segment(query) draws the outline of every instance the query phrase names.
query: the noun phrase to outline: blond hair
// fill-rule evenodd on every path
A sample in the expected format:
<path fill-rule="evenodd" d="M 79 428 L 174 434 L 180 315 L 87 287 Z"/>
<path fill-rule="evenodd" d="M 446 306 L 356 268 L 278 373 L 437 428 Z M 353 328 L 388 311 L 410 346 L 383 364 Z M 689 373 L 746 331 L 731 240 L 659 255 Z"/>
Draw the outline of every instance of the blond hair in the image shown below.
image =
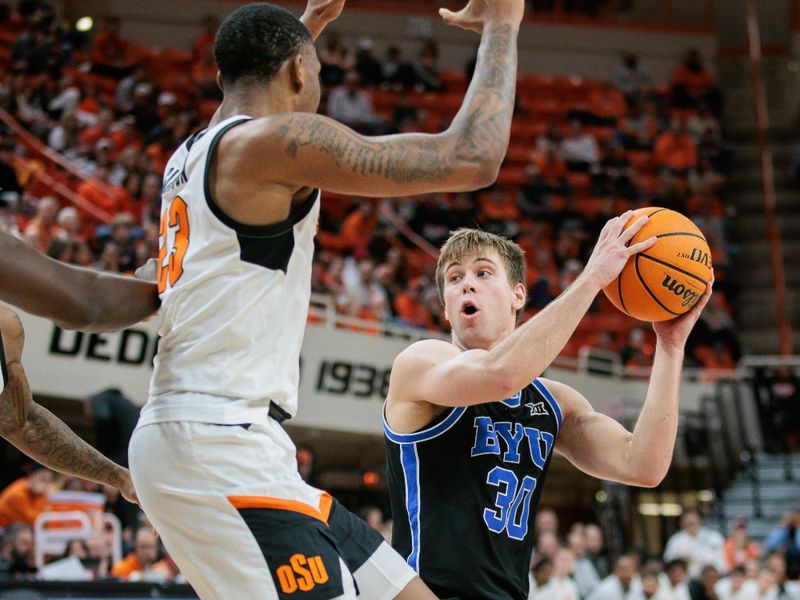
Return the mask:
<path fill-rule="evenodd" d="M 512 287 L 521 283 L 527 290 L 526 279 L 527 270 L 524 252 L 519 245 L 505 237 L 476 229 L 461 228 L 451 234 L 440 251 L 436 271 L 436 282 L 440 300 L 444 305 L 444 274 L 448 265 L 454 261 L 470 256 L 476 256 L 486 250 L 494 250 L 502 259 L 505 266 L 509 282 Z M 522 312 L 522 308 L 517 311 L 518 319 Z"/>

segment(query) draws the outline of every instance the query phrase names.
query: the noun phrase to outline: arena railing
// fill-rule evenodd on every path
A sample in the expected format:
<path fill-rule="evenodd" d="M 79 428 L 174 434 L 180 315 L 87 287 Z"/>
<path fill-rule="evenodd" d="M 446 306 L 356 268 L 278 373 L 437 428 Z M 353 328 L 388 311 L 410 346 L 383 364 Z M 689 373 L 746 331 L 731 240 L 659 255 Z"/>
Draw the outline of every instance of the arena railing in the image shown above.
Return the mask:
<path fill-rule="evenodd" d="M 78 195 L 70 187 L 59 181 L 51 175 L 51 171 L 59 169 L 67 173 L 73 178 L 81 182 L 91 179 L 89 175 L 71 163 L 61 155 L 44 144 L 32 134 L 4 109 L 0 108 L 0 121 L 16 136 L 17 140 L 26 148 L 32 159 L 41 161 L 45 167 L 44 171 L 33 171 L 32 176 L 53 194 L 59 196 L 85 213 L 103 223 L 110 223 L 113 216 Z M 109 195 L 113 192 L 107 185 L 97 182 Z"/>

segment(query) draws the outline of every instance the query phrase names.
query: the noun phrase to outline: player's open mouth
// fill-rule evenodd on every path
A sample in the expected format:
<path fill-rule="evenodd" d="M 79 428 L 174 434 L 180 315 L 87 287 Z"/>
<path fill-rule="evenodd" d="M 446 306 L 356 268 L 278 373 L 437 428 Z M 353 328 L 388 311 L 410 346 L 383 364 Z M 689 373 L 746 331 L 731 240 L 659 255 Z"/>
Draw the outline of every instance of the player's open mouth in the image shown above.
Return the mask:
<path fill-rule="evenodd" d="M 463 315 L 470 316 L 477 314 L 479 310 L 475 305 L 470 302 L 466 302 L 462 304 L 461 312 Z"/>

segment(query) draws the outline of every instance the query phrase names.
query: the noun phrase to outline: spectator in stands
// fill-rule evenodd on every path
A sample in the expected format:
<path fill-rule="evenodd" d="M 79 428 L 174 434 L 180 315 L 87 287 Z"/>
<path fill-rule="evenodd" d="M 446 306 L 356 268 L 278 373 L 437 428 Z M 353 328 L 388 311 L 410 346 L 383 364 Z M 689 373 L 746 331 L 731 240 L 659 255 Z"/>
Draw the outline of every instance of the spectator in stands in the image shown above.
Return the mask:
<path fill-rule="evenodd" d="M 318 56 L 321 64 L 320 79 L 323 85 L 330 86 L 340 85 L 344 80 L 345 73 L 355 67 L 355 59 L 351 52 L 345 47 L 340 36 L 337 32 L 328 30 L 326 33 L 324 46 L 318 51 Z"/>
<path fill-rule="evenodd" d="M 58 124 L 50 131 L 47 139 L 47 143 L 50 148 L 62 154 L 79 145 L 79 124 L 73 112 L 64 112 L 59 120 Z"/>
<path fill-rule="evenodd" d="M 383 72 L 384 82 L 395 90 L 408 89 L 412 88 L 418 82 L 416 70 L 412 64 L 404 60 L 400 47 L 391 44 L 386 51 L 386 55 L 383 65 Z"/>
<path fill-rule="evenodd" d="M 792 577 L 800 576 L 800 508 L 796 508 L 783 517 L 778 527 L 769 532 L 763 544 L 764 551 L 768 553 L 768 559 L 774 560 L 777 564 L 778 560 L 773 558 L 777 553 L 783 555 L 785 562 L 784 571 L 788 571 Z"/>
<path fill-rule="evenodd" d="M 528 600 L 551 600 L 553 596 L 549 587 L 549 583 L 553 574 L 553 567 L 552 560 L 546 555 L 541 555 L 537 553 L 534 556 L 531 567 L 531 572 L 529 578 L 530 585 L 529 589 Z"/>
<path fill-rule="evenodd" d="M 298 471 L 302 479 L 307 483 L 314 485 L 315 479 L 315 474 L 314 470 L 315 464 L 315 452 L 309 447 L 301 444 L 296 446 L 296 458 L 298 465 Z"/>
<path fill-rule="evenodd" d="M 588 596 L 587 600 L 639 600 L 640 594 L 632 584 L 636 573 L 636 559 L 626 554 L 619 557 L 616 561 L 614 565 L 613 573 L 601 581 Z"/>
<path fill-rule="evenodd" d="M 441 92 L 445 91 L 446 87 L 441 77 L 438 62 L 438 46 L 434 40 L 428 39 L 424 45 L 420 53 L 419 62 L 416 69 L 416 73 L 418 81 L 418 86 L 425 92 Z"/>
<path fill-rule="evenodd" d="M 10 142 L 4 141 L 0 143 L 0 195 L 7 201 L 12 201 L 16 202 L 20 197 L 23 191 L 14 168 L 14 144 Z"/>
<path fill-rule="evenodd" d="M 715 592 L 720 600 L 752 600 L 754 591 L 748 580 L 744 566 L 740 564 L 735 566 L 729 571 L 728 576 L 719 580 L 715 587 Z"/>
<path fill-rule="evenodd" d="M 77 195 L 92 205 L 111 215 L 117 213 L 117 208 L 112 189 L 108 182 L 110 170 L 108 166 L 97 166 L 92 177 L 84 180 L 78 187 L 76 191 Z"/>
<path fill-rule="evenodd" d="M 586 556 L 592 562 L 599 577 L 604 578 L 609 574 L 609 567 L 608 560 L 605 553 L 604 538 L 603 533 L 599 526 L 595 524 L 587 524 L 585 528 L 586 542 Z"/>
<path fill-rule="evenodd" d="M 103 21 L 100 31 L 96 37 L 92 46 L 91 56 L 92 64 L 92 71 L 100 75 L 117 79 L 122 79 L 132 71 L 132 43 L 120 34 L 121 20 L 117 17 L 107 17 Z"/>
<path fill-rule="evenodd" d="M 222 97 L 222 92 L 217 82 L 217 76 L 218 68 L 214 59 L 212 46 L 207 46 L 203 53 L 194 62 L 192 67 L 191 76 L 203 99 L 221 101 Z"/>
<path fill-rule="evenodd" d="M 208 49 L 213 49 L 217 30 L 219 26 L 219 19 L 213 15 L 206 15 L 201 22 L 202 32 L 195 42 L 193 49 L 193 53 L 196 60 L 200 59 L 206 55 Z"/>
<path fill-rule="evenodd" d="M 633 327 L 628 334 L 628 339 L 625 345 L 620 352 L 620 358 L 624 366 L 633 367 L 648 367 L 652 365 L 653 351 L 652 345 L 647 342 L 644 330 L 638 327 Z"/>
<path fill-rule="evenodd" d="M 136 87 L 140 84 L 144 83 L 148 83 L 146 71 L 140 66 L 136 66 L 130 74 L 121 80 L 117 86 L 116 97 L 116 102 L 118 109 L 126 113 L 130 112 L 134 106 L 134 99 Z"/>
<path fill-rule="evenodd" d="M 712 566 L 717 574 L 724 571 L 725 567 L 723 551 L 724 539 L 718 532 L 704 527 L 700 514 L 695 510 L 687 510 L 681 517 L 681 530 L 676 533 L 668 540 L 664 553 L 664 560 L 669 561 L 676 558 L 681 558 L 687 561 L 689 577 L 698 577 L 704 566 Z M 712 579 L 709 574 L 707 579 Z"/>
<path fill-rule="evenodd" d="M 41 513 L 46 511 L 49 505 L 49 496 L 53 480 L 53 471 L 36 464 L 28 476 L 18 479 L 7 487 L 0 495 L 0 529 L 15 523 L 22 523 L 32 526 L 35 520 Z"/>
<path fill-rule="evenodd" d="M 696 144 L 687 130 L 685 120 L 676 117 L 671 120 L 670 128 L 663 132 L 656 140 L 654 148 L 654 160 L 657 167 L 667 170 L 673 174 L 682 177 L 686 177 L 691 169 L 695 168 L 698 163 L 698 154 Z"/>
<path fill-rule="evenodd" d="M 136 224 L 134 217 L 130 213 L 122 212 L 115 215 L 111 223 L 111 236 L 110 241 L 117 246 L 119 253 L 119 271 L 125 273 L 131 273 L 138 267 L 134 231 Z"/>
<path fill-rule="evenodd" d="M 715 78 L 709 69 L 704 65 L 699 51 L 691 48 L 686 54 L 683 61 L 676 69 L 672 77 L 672 105 L 681 108 L 695 108 L 706 105 L 718 118 L 722 109 L 722 94 L 716 86 Z"/>
<path fill-rule="evenodd" d="M 132 580 L 141 580 L 145 573 L 151 569 L 158 557 L 158 541 L 154 530 L 149 526 L 144 526 L 137 529 L 135 533 L 133 551 L 113 567 L 111 571 L 111 576 L 125 581 Z"/>
<path fill-rule="evenodd" d="M 576 523 L 571 529 L 567 537 L 567 546 L 573 552 L 575 559 L 575 563 L 572 575 L 580 593 L 581 598 L 586 597 L 591 590 L 600 582 L 600 578 L 592 562 L 586 555 L 586 542 L 585 529 L 582 523 Z"/>
<path fill-rule="evenodd" d="M 661 590 L 665 600 L 691 600 L 688 588 L 688 577 L 687 573 L 688 567 L 687 562 L 683 559 L 677 558 L 671 560 L 666 563 L 664 571 L 659 577 Z"/>
<path fill-rule="evenodd" d="M 703 312 L 691 335 L 690 341 L 687 345 L 692 353 L 696 353 L 697 346 L 705 346 L 712 347 L 716 343 L 722 344 L 728 349 L 734 362 L 738 362 L 743 353 L 733 319 L 724 306 L 724 296 L 719 294 L 714 301 L 710 301 Z"/>
<path fill-rule="evenodd" d="M 374 201 L 361 201 L 356 206 L 345 218 L 338 233 L 319 232 L 317 242 L 321 247 L 331 250 L 343 252 L 367 247 L 372 238 L 377 222 Z"/>
<path fill-rule="evenodd" d="M 39 23 L 33 27 L 31 31 L 22 33 L 16 41 L 12 49 L 11 59 L 14 67 L 17 71 L 23 71 L 29 75 L 37 75 L 45 72 L 57 76 L 59 72 L 61 59 L 49 23 Z"/>
<path fill-rule="evenodd" d="M 63 240 L 55 237 L 50 243 L 45 253 L 49 257 L 62 262 L 71 263 L 73 259 L 74 249 L 74 244 L 71 242 Z"/>
<path fill-rule="evenodd" d="M 715 588 L 720 578 L 718 569 L 708 563 L 702 567 L 698 577 L 690 581 L 688 585 L 691 600 L 717 600 L 717 594 Z"/>
<path fill-rule="evenodd" d="M 94 269 L 113 273 L 120 273 L 119 262 L 120 264 L 120 248 L 114 243 L 110 241 L 104 245 L 98 260 L 93 266 Z"/>
<path fill-rule="evenodd" d="M 549 532 L 557 536 L 558 535 L 559 523 L 558 517 L 555 511 L 549 508 L 544 508 L 539 510 L 536 514 L 534 530 L 538 534 Z"/>
<path fill-rule="evenodd" d="M 644 104 L 640 101 L 631 101 L 626 113 L 618 122 L 618 130 L 615 135 L 615 141 L 621 144 L 627 150 L 652 150 L 658 131 L 658 122 L 654 114 L 652 104 L 648 103 Z"/>
<path fill-rule="evenodd" d="M 652 77 L 640 66 L 638 54 L 632 52 L 625 52 L 622 56 L 620 61 L 614 66 L 611 77 L 611 81 L 616 88 L 625 95 L 626 99 L 630 102 L 638 102 L 645 96 L 650 93 L 653 83 Z"/>
<path fill-rule="evenodd" d="M 11 579 L 32 578 L 37 571 L 34 560 L 34 539 L 32 527 L 26 524 L 16 523 L 7 527 L 2 534 L 2 541 L 0 547 L 0 581 Z"/>
<path fill-rule="evenodd" d="M 597 196 L 612 195 L 635 201 L 639 193 L 634 182 L 635 171 L 626 155 L 624 147 L 620 144 L 612 143 L 608 147 L 602 160 L 592 170 L 592 195 Z"/>
<path fill-rule="evenodd" d="M 433 329 L 434 325 L 432 316 L 422 302 L 423 283 L 419 277 L 410 282 L 407 288 L 402 292 L 394 297 L 393 307 L 399 321 L 404 324 L 414 327 L 425 329 Z"/>
<path fill-rule="evenodd" d="M 552 560 L 555 561 L 556 554 L 560 546 L 557 534 L 554 531 L 546 530 L 537 533 L 534 556 L 546 556 Z"/>
<path fill-rule="evenodd" d="M 570 123 L 570 130 L 567 136 L 562 140 L 560 147 L 560 152 L 568 167 L 572 171 L 588 172 L 599 162 L 599 150 L 596 139 L 591 135 L 584 131 L 583 126 L 579 120 L 573 119 Z"/>
<path fill-rule="evenodd" d="M 48 196 L 41 199 L 38 204 L 35 218 L 30 221 L 25 231 L 26 236 L 33 236 L 37 241 L 37 247 L 40 251 L 45 252 L 49 246 L 50 242 L 58 235 L 58 226 L 56 220 L 59 208 L 57 200 L 54 197 Z"/>
<path fill-rule="evenodd" d="M 357 71 L 349 70 L 344 77 L 344 85 L 333 90 L 330 94 L 328 100 L 328 115 L 332 118 L 353 128 L 363 133 L 374 134 L 381 132 L 384 126 L 382 119 L 375 114 L 371 98 L 363 91 L 359 89 L 360 80 Z"/>
<path fill-rule="evenodd" d="M 76 557 L 81 560 L 87 559 L 89 555 L 89 549 L 85 540 L 81 539 L 72 539 L 67 542 L 65 552 L 64 550 L 63 558 Z"/>
<path fill-rule="evenodd" d="M 748 537 L 747 527 L 744 519 L 739 519 L 732 528 L 730 536 L 725 540 L 724 547 L 724 572 L 728 572 L 736 566 L 742 565 L 748 560 L 756 560 L 760 558 L 760 548 L 758 544 Z"/>
<path fill-rule="evenodd" d="M 657 572 L 647 571 L 641 575 L 642 596 L 643 600 L 666 600 L 666 597 L 661 588 Z"/>
<path fill-rule="evenodd" d="M 371 505 L 364 505 L 358 512 L 358 516 L 368 525 L 376 531 L 380 531 L 383 526 L 383 514 L 381 510 L 375 506 Z"/>
<path fill-rule="evenodd" d="M 573 552 L 567 548 L 560 548 L 556 551 L 553 563 L 553 574 L 549 583 L 551 598 L 556 598 L 559 600 L 581 600 L 581 595 L 577 586 L 572 578 L 575 566 L 575 557 Z"/>
<path fill-rule="evenodd" d="M 375 57 L 373 53 L 374 44 L 371 38 L 363 37 L 358 40 L 355 62 L 355 68 L 360 78 L 361 83 L 365 86 L 372 88 L 379 86 L 383 80 L 383 68 L 381 64 Z"/>

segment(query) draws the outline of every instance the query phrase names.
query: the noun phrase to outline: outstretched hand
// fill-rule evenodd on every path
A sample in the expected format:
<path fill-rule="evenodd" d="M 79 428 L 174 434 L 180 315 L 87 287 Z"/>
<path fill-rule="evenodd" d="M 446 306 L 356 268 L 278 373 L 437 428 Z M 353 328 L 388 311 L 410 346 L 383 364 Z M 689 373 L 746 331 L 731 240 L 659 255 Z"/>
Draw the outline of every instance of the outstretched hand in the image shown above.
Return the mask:
<path fill-rule="evenodd" d="M 598 291 L 612 282 L 620 273 L 627 263 L 631 256 L 648 249 L 656 243 L 657 237 L 652 237 L 633 245 L 627 245 L 649 220 L 645 215 L 623 231 L 624 227 L 631 218 L 633 211 L 627 211 L 618 217 L 610 219 L 602 229 L 595 247 L 584 270 L 584 276 L 589 278 L 596 287 Z"/>
<path fill-rule="evenodd" d="M 317 39 L 327 25 L 339 17 L 345 4 L 345 0 L 308 0 L 304 14 L 299 18 L 309 31 L 313 39 Z"/>
<path fill-rule="evenodd" d="M 115 486 L 125 498 L 125 499 L 134 504 L 138 505 L 139 503 L 138 498 L 132 480 L 130 472 L 128 469 L 121 469 L 118 475 L 119 479 Z"/>
<path fill-rule="evenodd" d="M 658 343 L 666 344 L 669 348 L 684 348 L 686 342 L 693 328 L 711 297 L 714 279 L 713 272 L 711 280 L 707 283 L 705 291 L 695 304 L 684 314 L 671 320 L 658 322 L 653 323 L 653 328 L 657 336 Z"/>
<path fill-rule="evenodd" d="M 524 14 L 525 5 L 524 0 L 469 0 L 468 4 L 461 10 L 456 12 L 443 8 L 439 9 L 439 14 L 447 24 L 479 33 L 483 32 L 484 25 L 495 22 L 511 24 L 518 26 Z"/>

